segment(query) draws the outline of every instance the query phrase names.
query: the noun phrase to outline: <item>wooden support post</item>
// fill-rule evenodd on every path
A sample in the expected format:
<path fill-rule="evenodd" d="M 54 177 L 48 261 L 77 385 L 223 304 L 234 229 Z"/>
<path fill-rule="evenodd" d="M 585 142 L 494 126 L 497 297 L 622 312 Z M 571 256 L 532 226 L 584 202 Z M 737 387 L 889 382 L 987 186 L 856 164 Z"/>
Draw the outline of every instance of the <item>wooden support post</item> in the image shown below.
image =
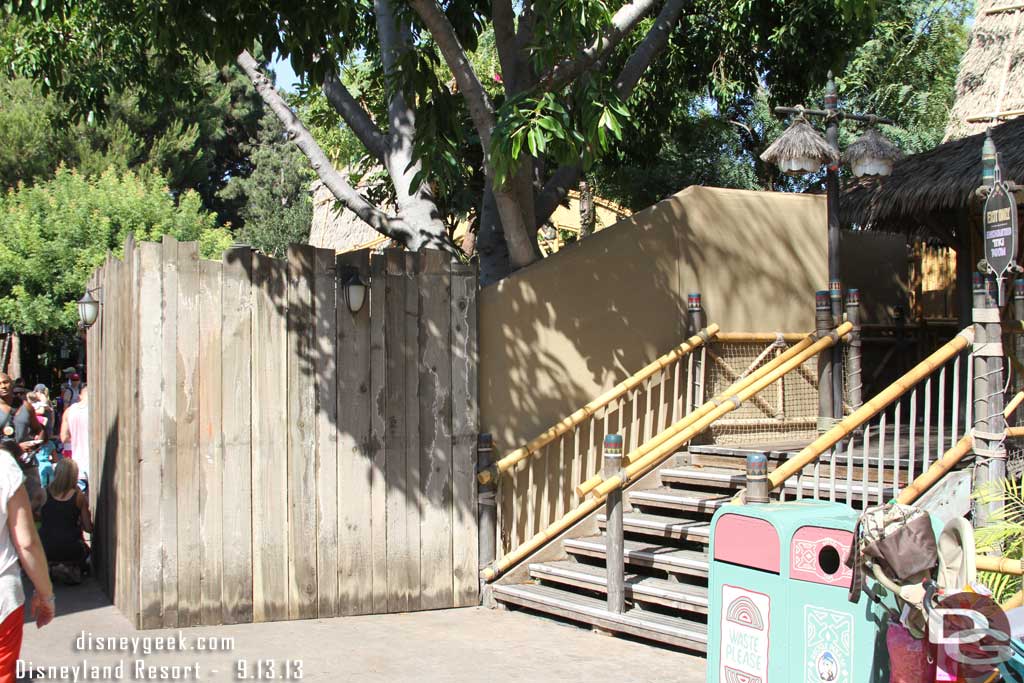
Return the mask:
<path fill-rule="evenodd" d="M 1024 319 L 1024 279 L 1016 279 L 1014 285 L 1014 291 L 1013 300 L 1015 317 L 1019 325 Z M 1024 333 L 1017 333 L 1010 337 L 1013 342 L 1012 352 L 1018 361 L 1024 361 Z"/>
<path fill-rule="evenodd" d="M 837 422 L 843 418 L 843 378 L 843 344 L 836 344 L 831 351 L 832 359 L 832 415 Z M 832 328 L 838 327 L 842 322 L 843 304 L 841 283 L 837 280 L 829 283 L 830 289 L 829 293 L 832 318 Z"/>
<path fill-rule="evenodd" d="M 693 355 L 693 374 L 688 380 L 692 390 L 687 392 L 690 397 L 690 404 L 685 412 L 691 412 L 704 403 L 703 393 L 704 361 L 706 357 L 705 350 L 701 349 Z M 694 334 L 705 328 L 706 316 L 702 306 L 702 296 L 700 292 L 687 294 L 687 306 L 692 328 L 690 332 Z"/>
<path fill-rule="evenodd" d="M 847 320 L 853 325 L 853 329 L 848 339 L 848 346 L 849 350 L 845 369 L 846 383 L 848 396 L 847 400 L 853 412 L 859 409 L 863 402 L 862 389 L 862 359 L 860 310 L 859 289 L 852 289 L 848 291 L 846 304 Z"/>
<path fill-rule="evenodd" d="M 606 562 L 607 578 L 607 604 L 609 612 L 620 614 L 625 610 L 624 576 L 624 549 L 622 495 L 622 487 L 617 487 L 607 495 L 606 504 L 607 524 L 606 528 L 607 544 Z M 616 476 L 621 471 L 623 447 L 623 437 L 619 434 L 608 434 L 604 440 L 604 450 L 603 473 L 606 479 Z"/>
<path fill-rule="evenodd" d="M 975 480 L 979 487 L 1004 477 L 1006 453 L 1004 441 L 1006 422 L 1003 412 L 1004 405 L 1001 330 L 999 311 L 993 289 L 995 278 L 975 275 L 973 285 L 975 336 L 972 352 L 974 367 L 974 423 L 973 427 L 974 451 L 977 458 Z M 1004 505 L 1001 501 L 996 500 L 983 504 L 979 504 L 974 522 L 977 528 L 987 525 L 994 513 Z"/>
<path fill-rule="evenodd" d="M 481 570 L 492 563 L 496 556 L 497 517 L 496 512 L 496 480 L 492 479 L 489 483 L 479 485 L 478 502 L 478 520 L 479 524 L 478 547 L 479 566 Z M 489 433 L 480 433 L 478 437 L 477 452 L 477 472 L 488 471 L 493 464 L 493 436 Z"/>
<path fill-rule="evenodd" d="M 769 503 L 769 489 L 767 465 L 767 457 L 765 453 L 754 453 L 746 456 L 746 484 L 745 503 Z"/>
<path fill-rule="evenodd" d="M 818 370 L 818 433 L 823 433 L 831 427 L 833 419 L 832 374 L 832 355 L 827 351 L 818 356 L 817 362 Z M 832 327 L 832 318 L 830 306 L 829 291 L 819 289 L 816 293 L 816 333 L 820 339 L 828 334 Z"/>

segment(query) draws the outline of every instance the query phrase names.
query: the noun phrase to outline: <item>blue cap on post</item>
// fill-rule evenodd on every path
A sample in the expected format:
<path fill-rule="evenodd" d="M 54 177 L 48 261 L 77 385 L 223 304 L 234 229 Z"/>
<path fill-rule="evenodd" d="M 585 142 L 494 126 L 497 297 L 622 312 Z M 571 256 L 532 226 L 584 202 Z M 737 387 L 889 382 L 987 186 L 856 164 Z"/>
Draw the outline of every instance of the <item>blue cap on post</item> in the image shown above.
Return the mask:
<path fill-rule="evenodd" d="M 688 293 L 687 298 L 687 306 L 690 311 L 700 310 L 702 306 L 702 298 L 701 293 Z"/>
<path fill-rule="evenodd" d="M 755 453 L 746 455 L 746 483 L 745 500 L 749 503 L 769 503 L 769 491 L 767 467 L 767 458 L 765 453 Z"/>
<path fill-rule="evenodd" d="M 621 454 L 623 447 L 623 437 L 619 434 L 607 434 L 604 439 L 604 452 L 607 454 L 616 452 Z"/>
<path fill-rule="evenodd" d="M 830 309 L 830 294 L 828 290 L 817 290 L 815 296 L 816 308 L 823 309 Z"/>
<path fill-rule="evenodd" d="M 984 290 L 985 288 L 984 278 L 982 274 L 978 272 L 972 272 L 972 286 L 974 290 Z"/>
<path fill-rule="evenodd" d="M 761 475 L 767 475 L 767 459 L 765 454 L 760 453 L 746 455 L 746 465 L 748 475 L 752 475 L 756 476 Z"/>
<path fill-rule="evenodd" d="M 1014 294 L 1015 298 L 1024 298 L 1024 279 L 1017 279 L 1014 283 Z"/>

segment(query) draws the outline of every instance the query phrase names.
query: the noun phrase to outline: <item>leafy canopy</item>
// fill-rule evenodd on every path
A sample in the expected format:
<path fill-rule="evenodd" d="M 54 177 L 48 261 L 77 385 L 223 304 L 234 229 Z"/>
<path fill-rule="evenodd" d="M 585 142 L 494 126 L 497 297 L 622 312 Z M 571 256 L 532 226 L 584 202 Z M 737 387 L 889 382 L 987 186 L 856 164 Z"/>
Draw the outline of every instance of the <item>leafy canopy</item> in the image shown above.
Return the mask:
<path fill-rule="evenodd" d="M 22 334 L 40 334 L 57 330 L 73 330 L 78 319 L 75 304 L 93 270 L 102 264 L 108 250 L 120 256 L 126 236 L 132 232 L 138 240 L 158 241 L 166 234 L 181 240 L 198 240 L 202 256 L 216 259 L 233 242 L 229 231 L 216 226 L 216 217 L 202 209 L 200 197 L 194 192 L 184 192 L 176 201 L 159 175 L 109 170 L 92 179 L 61 167 L 53 178 L 30 186 L 20 186 L 0 198 L 0 316 Z"/>

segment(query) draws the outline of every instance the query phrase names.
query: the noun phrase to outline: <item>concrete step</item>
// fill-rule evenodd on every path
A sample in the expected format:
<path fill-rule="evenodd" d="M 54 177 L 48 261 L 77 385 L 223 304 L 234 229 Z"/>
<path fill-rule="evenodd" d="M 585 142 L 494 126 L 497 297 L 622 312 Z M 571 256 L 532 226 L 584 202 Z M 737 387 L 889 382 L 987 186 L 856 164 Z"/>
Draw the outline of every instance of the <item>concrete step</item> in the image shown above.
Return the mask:
<path fill-rule="evenodd" d="M 736 491 L 745 486 L 745 477 L 743 473 L 733 469 L 726 468 L 680 467 L 659 470 L 662 483 L 671 487 L 677 486 L 711 488 L 726 491 Z M 866 489 L 872 501 L 878 497 L 878 488 L 870 484 L 865 488 L 863 481 L 854 480 L 848 487 L 845 475 L 841 478 L 837 473 L 835 484 L 836 500 L 845 502 L 847 490 L 850 490 L 852 500 L 861 500 Z M 803 486 L 803 497 L 808 496 L 814 485 L 814 475 L 804 475 L 800 478 L 792 477 L 785 482 L 784 486 L 788 499 L 796 495 L 801 481 Z M 819 481 L 819 489 L 827 494 L 833 489 L 827 468 L 823 467 Z M 895 489 L 890 485 L 884 488 L 883 496 L 886 501 L 895 495 Z"/>
<path fill-rule="evenodd" d="M 656 569 L 676 574 L 707 578 L 709 565 L 706 551 L 690 550 L 664 546 L 626 539 L 624 543 L 624 560 L 627 565 Z M 594 536 L 563 541 L 563 548 L 571 555 L 592 557 L 606 559 L 606 540 L 604 536 Z"/>
<path fill-rule="evenodd" d="M 633 603 L 654 604 L 680 610 L 707 614 L 708 600 L 707 588 L 634 573 L 626 573 L 625 578 L 625 598 Z M 607 593 L 607 574 L 605 568 L 571 561 L 560 561 L 530 565 L 531 578 L 550 583 L 557 583 L 602 593 Z"/>
<path fill-rule="evenodd" d="M 631 609 L 622 614 L 616 614 L 608 611 L 603 600 L 544 585 L 522 584 L 495 586 L 493 595 L 498 602 L 530 609 L 573 621 L 585 623 L 610 632 L 626 634 L 678 647 L 706 652 L 707 642 L 706 624 L 638 609 Z"/>
<path fill-rule="evenodd" d="M 628 497 L 630 504 L 635 507 L 669 510 L 707 515 L 713 514 L 718 508 L 731 500 L 732 494 L 719 491 L 712 492 L 688 490 L 669 487 L 661 487 L 653 489 L 629 492 Z"/>
<path fill-rule="evenodd" d="M 649 513 L 634 512 L 623 514 L 623 527 L 625 532 L 663 539 L 708 544 L 710 535 L 710 525 L 706 519 L 694 520 L 663 516 Z M 602 529 L 606 527 L 607 516 L 603 513 L 598 516 L 598 523 Z"/>

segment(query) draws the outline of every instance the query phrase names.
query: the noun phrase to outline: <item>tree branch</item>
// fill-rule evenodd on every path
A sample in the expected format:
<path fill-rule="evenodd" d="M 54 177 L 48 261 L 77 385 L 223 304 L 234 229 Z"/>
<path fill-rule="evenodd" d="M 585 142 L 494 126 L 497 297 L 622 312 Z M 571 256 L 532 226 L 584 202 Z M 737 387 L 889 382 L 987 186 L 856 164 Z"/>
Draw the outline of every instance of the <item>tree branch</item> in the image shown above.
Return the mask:
<path fill-rule="evenodd" d="M 610 24 L 605 30 L 591 45 L 584 49 L 574 58 L 563 60 L 554 66 L 552 70 L 540 78 L 540 86 L 547 91 L 558 90 L 567 85 L 614 49 L 656 5 L 659 0 L 634 0 L 619 9 L 613 16 Z"/>
<path fill-rule="evenodd" d="M 305 155 L 320 178 L 335 197 L 375 230 L 404 244 L 408 243 L 414 236 L 409 228 L 399 219 L 392 218 L 371 204 L 355 190 L 334 167 L 313 137 L 290 108 L 269 80 L 261 71 L 259 65 L 247 50 L 237 56 L 236 61 L 252 82 L 259 95 L 281 121 L 290 139 Z"/>
<path fill-rule="evenodd" d="M 677 23 L 690 0 L 666 0 L 665 4 L 645 37 L 630 56 L 620 73 L 616 81 L 615 86 L 620 99 L 624 101 L 630 97 L 639 80 L 648 67 L 666 46 L 670 33 Z"/>
<path fill-rule="evenodd" d="M 517 92 L 518 74 L 518 58 L 516 46 L 515 23 L 515 16 L 511 0 L 494 0 L 492 6 L 492 21 L 495 38 L 495 42 L 502 73 L 502 79 L 506 92 L 510 94 Z"/>
<path fill-rule="evenodd" d="M 615 84 L 617 94 L 623 102 L 630 97 L 643 73 L 666 46 L 671 31 L 678 22 L 689 0 L 667 0 L 648 33 L 630 56 L 617 77 Z M 559 168 L 552 175 L 537 198 L 535 208 L 536 223 L 538 227 L 547 221 L 554 211 L 565 198 L 569 190 L 577 184 L 582 172 L 582 164 L 570 164 Z"/>
<path fill-rule="evenodd" d="M 459 89 L 467 103 L 471 118 L 478 133 L 484 153 L 485 167 L 490 168 L 489 156 L 491 135 L 494 124 L 494 111 L 489 99 L 457 38 L 453 27 L 435 0 L 408 0 L 433 37 L 454 76 Z"/>
<path fill-rule="evenodd" d="M 362 107 L 355 99 L 337 76 L 330 74 L 325 79 L 323 85 L 323 93 L 328 101 L 370 153 L 380 161 L 383 161 L 386 151 L 386 141 L 384 135 Z"/>

